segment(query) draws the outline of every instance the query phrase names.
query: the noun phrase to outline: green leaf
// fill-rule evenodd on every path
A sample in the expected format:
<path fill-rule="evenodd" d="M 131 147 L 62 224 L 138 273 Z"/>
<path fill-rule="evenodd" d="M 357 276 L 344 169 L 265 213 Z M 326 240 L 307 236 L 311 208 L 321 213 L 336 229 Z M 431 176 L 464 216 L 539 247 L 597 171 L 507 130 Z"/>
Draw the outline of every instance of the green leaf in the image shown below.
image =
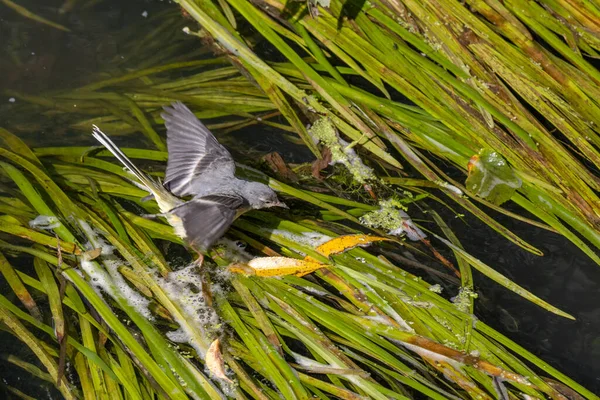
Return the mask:
<path fill-rule="evenodd" d="M 498 152 L 488 149 L 481 149 L 478 155 L 472 156 L 469 166 L 469 174 L 465 184 L 467 189 L 478 196 L 486 199 L 495 205 L 499 205 L 509 200 L 522 185 L 522 181 L 514 172 L 507 162 Z"/>

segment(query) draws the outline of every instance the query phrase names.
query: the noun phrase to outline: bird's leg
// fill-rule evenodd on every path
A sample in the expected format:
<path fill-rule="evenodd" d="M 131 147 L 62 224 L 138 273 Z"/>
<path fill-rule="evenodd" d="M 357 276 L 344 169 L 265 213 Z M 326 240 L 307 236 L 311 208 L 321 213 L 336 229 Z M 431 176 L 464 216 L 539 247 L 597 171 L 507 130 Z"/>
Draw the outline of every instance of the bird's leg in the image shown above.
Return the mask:
<path fill-rule="evenodd" d="M 204 254 L 203 254 L 199 251 L 195 250 L 197 254 L 198 257 L 197 258 L 193 263 L 197 265 L 201 270 L 203 265 L 204 259 Z"/>
<path fill-rule="evenodd" d="M 200 274 L 202 286 L 202 293 L 205 300 L 207 306 L 212 307 L 213 301 L 210 277 L 206 269 L 202 268 L 204 260 L 204 254 L 199 251 L 194 249 L 198 256 L 198 257 L 194 262 L 200 270 Z"/>

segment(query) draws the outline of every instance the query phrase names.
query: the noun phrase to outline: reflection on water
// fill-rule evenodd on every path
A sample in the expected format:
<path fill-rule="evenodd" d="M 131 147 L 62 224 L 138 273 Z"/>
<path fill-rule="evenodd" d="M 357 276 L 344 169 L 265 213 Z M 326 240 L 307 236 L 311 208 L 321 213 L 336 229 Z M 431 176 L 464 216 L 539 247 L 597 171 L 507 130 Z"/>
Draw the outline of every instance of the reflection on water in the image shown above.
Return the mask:
<path fill-rule="evenodd" d="M 0 12 L 0 117 L 4 125 L 28 139 L 30 135 L 36 145 L 49 144 L 60 145 L 89 143 L 86 136 L 72 134 L 61 113 L 52 112 L 53 107 L 63 110 L 68 107 L 77 108 L 78 102 L 54 104 L 49 98 L 38 98 L 33 101 L 37 106 L 23 99 L 23 95 L 38 96 L 81 87 L 85 84 L 121 75 L 129 71 L 165 63 L 200 58 L 201 52 L 196 40 L 182 33 L 182 29 L 188 21 L 182 19 L 178 8 L 166 1 L 110 1 L 82 0 L 76 1 L 73 10 L 62 14 L 57 11 L 65 2 L 58 0 L 38 6 L 32 1 L 33 10 L 43 17 L 69 28 L 69 32 L 59 30 L 23 17 L 1 5 Z M 80 115 L 94 115 L 93 109 L 80 110 Z"/>
<path fill-rule="evenodd" d="M 32 146 L 91 145 L 89 134 L 71 129 L 63 114 L 52 112 L 52 105 L 38 106 L 32 104 L 21 95 L 41 96 L 48 92 L 77 87 L 126 72 L 130 69 L 156 65 L 161 61 L 205 58 L 196 39 L 185 36 L 180 29 L 187 24 L 174 5 L 160 1 L 78 1 L 71 12 L 58 13 L 63 1 L 45 1 L 43 6 L 32 1 L 26 2 L 39 14 L 69 28 L 72 32 L 64 32 L 24 18 L 0 4 L 0 125 L 20 135 Z M 465 249 L 485 261 L 513 280 L 562 309 L 575 315 L 578 321 L 568 321 L 552 315 L 512 294 L 480 276 L 475 277 L 481 294 L 477 303 L 479 315 L 494 327 L 594 391 L 600 391 L 600 310 L 598 303 L 600 292 L 600 269 L 570 243 L 551 233 L 535 230 L 509 219 L 499 217 L 501 222 L 545 252 L 546 257 L 540 258 L 529 254 L 503 239 L 475 220 L 469 220 L 469 225 L 440 209 L 453 230 L 461 235 Z M 253 126 L 234 134 L 233 139 L 253 143 L 254 150 L 264 153 L 277 150 L 289 160 L 306 161 L 310 156 L 304 148 L 299 152 L 284 141 L 274 129 L 258 132 Z M 0 366 L 4 380 L 12 386 L 31 389 L 31 376 L 1 359 Z M 12 347 L 3 347 L 2 354 L 13 353 L 35 365 L 35 359 L 10 335 L 0 332 L 0 340 Z M 40 387 L 39 398 L 58 398 L 53 389 L 36 380 Z M 83 114 L 88 118 L 94 117 L 94 109 L 87 108 Z M 10 292 L 2 281 L 2 293 Z"/>
<path fill-rule="evenodd" d="M 494 266 L 498 271 L 544 299 L 575 316 L 578 321 L 571 321 L 548 313 L 500 287 L 479 274 L 474 277 L 481 294 L 476 309 L 477 315 L 489 324 L 554 366 L 558 366 L 564 372 L 596 393 L 600 391 L 600 310 L 597 300 L 600 296 L 600 269 L 573 245 L 562 237 L 547 231 L 533 230 L 528 226 L 498 215 L 500 222 L 544 252 L 545 257 L 537 257 L 498 237 L 489 228 L 474 221 L 467 227 L 457 220 L 449 221 L 451 228 L 458 232 L 467 230 L 472 242 L 465 244 L 466 249 L 474 255 Z"/>

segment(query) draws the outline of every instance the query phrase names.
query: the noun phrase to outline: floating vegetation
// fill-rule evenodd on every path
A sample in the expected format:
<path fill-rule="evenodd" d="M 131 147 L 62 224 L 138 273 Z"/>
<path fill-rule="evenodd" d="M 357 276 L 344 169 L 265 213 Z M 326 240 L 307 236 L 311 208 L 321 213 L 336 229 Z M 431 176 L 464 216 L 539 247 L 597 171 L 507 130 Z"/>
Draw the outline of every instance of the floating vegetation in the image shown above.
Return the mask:
<path fill-rule="evenodd" d="M 86 146 L 30 147 L 9 129 L 0 129 L 0 271 L 10 290 L 0 295 L 1 326 L 36 355 L 41 370 L 11 355 L 9 360 L 55 386 L 65 399 L 261 399 L 552 398 L 598 398 L 590 391 L 473 315 L 477 292 L 473 287 L 472 268 L 545 310 L 565 318 L 574 317 L 523 288 L 464 250 L 459 239 L 433 209 L 427 231 L 408 218 L 424 198 L 452 210 L 440 193 L 518 245 L 536 254 L 541 252 L 488 215 L 471 200 L 542 229 L 560 232 L 598 263 L 597 178 L 579 159 L 599 166 L 597 123 L 598 74 L 581 55 L 597 56 L 596 23 L 588 18 L 563 19 L 567 9 L 559 3 L 542 8 L 534 4 L 468 4 L 476 14 L 457 2 L 377 2 L 350 13 L 339 0 L 293 3 L 238 0 L 192 2 L 179 0 L 190 26 L 193 41 L 166 46 L 166 39 L 179 32 L 180 11 L 145 15 L 157 30 L 124 43 L 138 68 L 116 62 L 110 74 L 75 89 L 33 95 L 8 90 L 20 114 L 35 113 L 88 135 L 94 123 L 120 136 L 136 133 L 151 148 L 123 148 L 123 152 L 154 177 L 163 178 L 161 165 L 167 158 L 160 111 L 165 102 L 185 101 L 200 119 L 222 134 L 259 124 L 279 129 L 304 144 L 317 160 L 343 164 L 355 182 L 368 185 L 369 196 L 334 193 L 326 180 L 312 179 L 311 164 L 294 166 L 299 180 L 288 184 L 239 164 L 238 174 L 268 184 L 295 209 L 251 212 L 236 220 L 225 238 L 208 253 L 202 275 L 169 225 L 163 218 L 146 219 L 159 209 L 105 150 Z M 578 150 L 579 154 L 553 136 L 524 103 L 539 110 Z M 465 173 L 472 155 L 479 154 L 464 185 L 439 168 L 443 160 Z M 423 260 L 443 279 L 432 284 L 408 270 Z M 253 44 L 263 38 L 284 57 L 274 61 L 257 56 Z M 527 26 L 565 58 L 561 59 L 515 34 L 531 37 Z M 500 207 L 509 200 L 535 216 L 535 220 Z M 251 24 L 259 35 L 246 37 L 240 20 Z M 405 261 L 389 261 L 385 253 L 411 254 Z M 391 89 L 406 96 L 414 105 L 394 100 Z M 442 253 L 455 255 L 458 271 Z M 210 286 L 213 299 L 202 296 L 205 286 Z M 457 277 L 447 275 L 443 267 L 453 267 Z M 1 383 L 12 393 L 23 393 L 5 382 Z M 220 55 L 202 59 L 211 50 Z"/>
<path fill-rule="evenodd" d="M 368 227 L 383 228 L 389 234 L 399 236 L 405 234 L 411 241 L 418 241 L 426 238 L 426 235 L 413 223 L 408 214 L 401 208 L 406 208 L 401 203 L 392 199 L 388 199 L 379 202 L 380 208 L 377 210 L 371 211 L 363 215 L 360 219 L 361 223 Z"/>
<path fill-rule="evenodd" d="M 339 163 L 344 165 L 350 172 L 357 183 L 363 184 L 371 180 L 377 179 L 373 170 L 365 165 L 352 147 L 355 143 L 350 144 L 340 138 L 333 123 L 327 118 L 320 118 L 310 128 L 309 133 L 328 148 L 331 153 L 331 164 Z"/>
<path fill-rule="evenodd" d="M 269 63 L 239 40 L 238 34 L 210 4 L 181 0 L 180 4 L 220 46 L 229 50 L 230 57 L 264 87 L 278 88 L 266 92 L 307 145 L 314 150 L 314 145 L 297 121 L 298 117 L 277 93 L 284 92 L 304 111 L 328 119 L 340 133 L 368 153 L 397 169 L 407 162 L 429 182 L 448 182 L 452 187 L 440 187 L 444 194 L 514 243 L 536 254 L 542 252 L 500 224 L 473 203 L 471 199 L 511 216 L 558 231 L 574 243 L 596 262 L 600 263 L 596 250 L 600 248 L 597 176 L 578 157 L 583 158 L 592 165 L 600 165 L 598 108 L 593 93 L 600 93 L 598 72 L 581 54 L 595 56 L 598 39 L 588 30 L 596 23 L 575 18 L 566 28 L 563 17 L 571 12 L 557 4 L 545 9 L 533 4 L 521 7 L 513 3 L 491 10 L 477 3 L 474 14 L 464 5 L 454 1 L 392 4 L 379 1 L 348 14 L 343 2 L 331 1 L 328 8 L 302 3 L 290 11 L 284 1 L 255 2 L 247 0 L 232 0 L 227 3 L 285 58 L 285 62 Z M 540 221 L 533 221 L 498 207 L 452 179 L 437 166 L 436 160 L 448 161 L 466 173 L 468 162 L 482 148 L 490 149 L 509 164 L 522 183 L 510 199 Z M 576 153 L 561 142 L 526 106 L 533 107 L 576 148 Z M 533 40 L 528 28 L 568 61 L 557 59 Z M 393 100 L 387 86 L 400 93 L 417 105 L 411 106 Z M 572 37 L 573 30 L 584 33 L 585 40 L 568 42 L 578 50 L 565 44 L 560 37 Z M 379 90 L 370 93 L 353 84 L 358 76 Z M 397 159 L 387 150 L 388 145 L 401 155 Z"/>
<path fill-rule="evenodd" d="M 64 157 L 61 151 L 44 149 L 30 151 L 21 144 L 17 153 L 2 148 L 4 176 L 12 180 L 19 191 L 2 195 L 8 204 L 16 193 L 23 201 L 23 211 L 57 218 L 62 224 L 52 229 L 65 246 L 38 236 L 12 236 L 11 243 L 0 241 L 0 250 L 7 258 L 1 271 L 30 312 L 22 311 L 4 296 L 0 297 L 1 319 L 34 351 L 42 344 L 32 332 L 46 332 L 44 356 L 39 359 L 48 370 L 60 371 L 61 356 L 70 359 L 84 393 L 96 393 L 102 388 L 136 398 L 152 398 L 168 392 L 171 398 L 239 396 L 296 398 L 319 392 L 346 398 L 361 395 L 382 399 L 396 392 L 410 397 L 419 393 L 432 398 L 467 397 L 488 392 L 496 376 L 502 379 L 509 392 L 519 395 L 559 397 L 559 393 L 530 368 L 536 367 L 587 397 L 594 397 L 588 391 L 486 325 L 455 304 L 437 294 L 441 287 L 429 284 L 386 260 L 354 246 L 383 239 L 348 235 L 340 225 L 328 227 L 304 220 L 294 221 L 272 213 L 255 212 L 236 221 L 232 236 L 250 238 L 248 251 L 273 257 L 307 254 L 319 267 L 309 279 L 286 275 L 278 279 L 257 276 L 229 275 L 218 272 L 232 262 L 217 246 L 211 254 L 213 274 L 214 302 L 212 307 L 203 301 L 198 271 L 192 266 L 174 272 L 156 245 L 163 240 L 179 245 L 180 241 L 165 221 L 150 221 L 138 225 L 135 217 L 120 206 L 135 186 L 125 179 L 109 192 L 95 190 L 123 176 L 98 156 L 71 159 L 79 174 L 94 180 L 96 185 L 83 184 L 68 170 L 49 168 Z M 35 311 L 27 295 L 33 289 L 53 299 L 52 316 L 56 324 L 64 320 L 69 327 L 61 338 Z M 30 275 L 15 269 L 9 259 L 21 262 L 32 257 L 50 273 Z M 288 239 L 295 236 L 320 238 L 332 237 L 317 248 Z M 152 159 L 154 152 L 137 149 L 128 153 Z M 16 216 L 12 224 L 15 230 L 30 220 Z M 301 355 L 288 347 L 291 340 L 303 346 Z M 207 364 L 215 383 L 201 371 Z M 156 206 L 150 202 L 138 204 L 148 210 Z M 105 337 L 101 348 L 92 337 Z M 104 249 L 90 257 L 90 248 Z M 457 386 L 440 384 L 447 379 Z M 30 154 L 46 154 L 28 160 Z M 52 237 L 46 230 L 39 231 L 43 236 Z M 171 375 L 159 365 L 168 365 Z M 167 333 L 158 327 L 169 326 Z"/>

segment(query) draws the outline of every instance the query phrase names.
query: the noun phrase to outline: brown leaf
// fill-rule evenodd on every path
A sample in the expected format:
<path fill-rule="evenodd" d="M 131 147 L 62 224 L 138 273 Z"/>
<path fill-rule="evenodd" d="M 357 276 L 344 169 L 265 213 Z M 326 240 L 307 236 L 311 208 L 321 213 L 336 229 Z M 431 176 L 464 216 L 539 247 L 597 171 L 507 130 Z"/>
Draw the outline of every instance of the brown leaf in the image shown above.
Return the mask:
<path fill-rule="evenodd" d="M 322 180 L 323 178 L 320 173 L 320 171 L 328 167 L 331 162 L 332 158 L 331 152 L 329 148 L 324 147 L 322 151 L 322 158 L 314 161 L 312 165 L 312 175 L 318 180 Z"/>
<path fill-rule="evenodd" d="M 280 154 L 276 152 L 271 152 L 263 157 L 263 159 L 275 173 L 286 180 L 293 182 L 297 182 L 298 178 L 296 174 L 287 166 L 284 160 Z"/>
<path fill-rule="evenodd" d="M 583 400 L 586 398 L 569 387 L 562 383 L 553 379 L 546 377 L 542 377 L 543 380 L 554 389 L 564 396 L 570 400 Z"/>
<path fill-rule="evenodd" d="M 217 338 L 216 340 L 212 342 L 206 354 L 205 362 L 207 367 L 213 376 L 219 379 L 224 380 L 230 383 L 233 383 L 226 375 L 224 368 L 224 364 L 223 359 L 220 348 L 220 339 Z"/>
<path fill-rule="evenodd" d="M 436 258 L 445 266 L 453 272 L 456 276 L 460 278 L 461 276 L 459 270 L 454 266 L 455 265 L 435 249 L 429 240 L 423 238 L 421 241 L 424 244 L 429 248 L 435 257 Z"/>
<path fill-rule="evenodd" d="M 100 248 L 94 248 L 96 249 L 89 250 L 83 253 L 83 258 L 84 256 L 85 260 L 90 261 L 95 259 L 101 255 L 102 251 L 102 249 Z"/>

